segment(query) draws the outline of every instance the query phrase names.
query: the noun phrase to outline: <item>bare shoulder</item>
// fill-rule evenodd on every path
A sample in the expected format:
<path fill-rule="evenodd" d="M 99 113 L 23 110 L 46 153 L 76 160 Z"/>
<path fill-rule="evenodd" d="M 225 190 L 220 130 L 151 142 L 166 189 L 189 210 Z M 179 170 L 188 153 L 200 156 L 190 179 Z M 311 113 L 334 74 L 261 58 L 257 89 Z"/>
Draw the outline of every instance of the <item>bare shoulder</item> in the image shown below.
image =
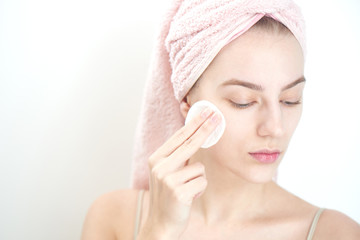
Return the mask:
<path fill-rule="evenodd" d="M 89 209 L 84 223 L 82 235 L 82 240 L 86 240 L 101 239 L 105 240 L 110 239 L 132 239 L 132 232 L 135 219 L 136 209 L 136 204 L 139 190 L 131 189 L 125 189 L 108 193 L 101 196 L 95 200 Z"/>
<path fill-rule="evenodd" d="M 360 240 L 360 225 L 355 221 L 343 213 L 332 209 L 325 209 L 321 214 L 316 227 L 315 232 L 313 236 L 313 240 Z M 291 193 L 279 186 L 275 185 L 277 191 L 277 196 L 281 196 L 281 200 L 275 199 L 282 204 L 278 205 L 281 206 L 280 211 L 287 213 L 292 212 L 295 217 L 297 226 L 304 226 L 302 232 L 308 231 L 316 213 L 320 208 L 306 201 Z"/>
<path fill-rule="evenodd" d="M 360 225 L 355 221 L 343 213 L 335 210 L 329 209 L 325 209 L 321 215 L 314 235 L 314 240 L 321 239 L 325 239 L 329 240 L 333 239 L 356 240 L 360 239 Z"/>

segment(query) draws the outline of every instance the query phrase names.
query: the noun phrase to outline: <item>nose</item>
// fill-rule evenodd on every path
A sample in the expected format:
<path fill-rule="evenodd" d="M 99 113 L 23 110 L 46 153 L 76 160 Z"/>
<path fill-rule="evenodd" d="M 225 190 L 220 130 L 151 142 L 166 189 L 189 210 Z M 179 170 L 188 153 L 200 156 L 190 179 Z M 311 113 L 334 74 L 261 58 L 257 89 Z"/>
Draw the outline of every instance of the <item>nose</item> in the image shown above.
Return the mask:
<path fill-rule="evenodd" d="M 279 105 L 275 106 L 275 104 L 271 106 L 264 106 L 261 110 L 261 115 L 257 130 L 259 136 L 265 137 L 269 136 L 270 137 L 279 137 L 283 135 L 284 134 L 283 123 L 283 116 L 282 111 Z"/>

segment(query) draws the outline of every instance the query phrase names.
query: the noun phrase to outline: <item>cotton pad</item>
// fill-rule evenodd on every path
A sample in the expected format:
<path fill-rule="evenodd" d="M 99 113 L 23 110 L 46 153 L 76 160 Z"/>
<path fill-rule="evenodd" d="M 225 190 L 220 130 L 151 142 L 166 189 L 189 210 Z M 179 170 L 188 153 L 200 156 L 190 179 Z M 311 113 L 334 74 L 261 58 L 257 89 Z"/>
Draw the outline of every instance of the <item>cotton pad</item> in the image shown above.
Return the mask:
<path fill-rule="evenodd" d="M 207 107 L 211 108 L 214 112 L 215 113 L 219 113 L 222 119 L 221 122 L 211 134 L 204 143 L 201 147 L 202 148 L 208 148 L 212 146 L 217 143 L 223 134 L 226 126 L 224 115 L 221 112 L 215 105 L 210 102 L 205 100 L 201 100 L 193 104 L 189 110 L 187 116 L 185 120 L 185 125 L 188 122 L 197 115 L 199 114 Z"/>

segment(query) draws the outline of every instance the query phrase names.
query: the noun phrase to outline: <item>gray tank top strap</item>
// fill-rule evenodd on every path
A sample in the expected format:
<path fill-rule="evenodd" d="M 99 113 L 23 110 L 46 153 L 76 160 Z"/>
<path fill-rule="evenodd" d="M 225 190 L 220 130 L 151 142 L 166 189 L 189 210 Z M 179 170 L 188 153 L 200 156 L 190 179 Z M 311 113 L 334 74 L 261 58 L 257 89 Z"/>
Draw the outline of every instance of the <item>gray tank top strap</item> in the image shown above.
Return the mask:
<path fill-rule="evenodd" d="M 317 224 L 320 216 L 324 209 L 325 208 L 319 208 L 313 220 L 310 230 L 308 235 L 307 240 L 312 240 L 314 233 L 316 229 Z"/>
<path fill-rule="evenodd" d="M 133 233 L 134 238 L 132 239 L 136 240 L 139 230 L 141 218 L 142 206 L 144 190 L 140 190 L 138 194 L 137 204 L 136 213 L 135 224 L 134 231 L 134 235 Z"/>

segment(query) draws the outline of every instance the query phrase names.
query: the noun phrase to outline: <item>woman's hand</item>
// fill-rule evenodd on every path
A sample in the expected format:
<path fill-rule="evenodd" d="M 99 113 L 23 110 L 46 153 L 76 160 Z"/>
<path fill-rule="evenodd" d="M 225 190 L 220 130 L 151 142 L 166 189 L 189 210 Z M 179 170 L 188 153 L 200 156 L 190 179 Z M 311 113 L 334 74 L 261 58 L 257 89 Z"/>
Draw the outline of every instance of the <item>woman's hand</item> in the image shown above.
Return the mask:
<path fill-rule="evenodd" d="M 189 159 L 202 145 L 221 120 L 220 115 L 216 114 L 209 107 L 179 130 L 156 151 L 149 157 L 150 177 L 150 205 L 148 218 L 140 234 L 138 239 L 152 239 L 152 236 L 157 239 L 178 239 L 185 229 L 187 225 L 193 200 L 204 192 L 207 185 L 204 166 L 199 162 L 188 165 L 187 163 Z"/>

